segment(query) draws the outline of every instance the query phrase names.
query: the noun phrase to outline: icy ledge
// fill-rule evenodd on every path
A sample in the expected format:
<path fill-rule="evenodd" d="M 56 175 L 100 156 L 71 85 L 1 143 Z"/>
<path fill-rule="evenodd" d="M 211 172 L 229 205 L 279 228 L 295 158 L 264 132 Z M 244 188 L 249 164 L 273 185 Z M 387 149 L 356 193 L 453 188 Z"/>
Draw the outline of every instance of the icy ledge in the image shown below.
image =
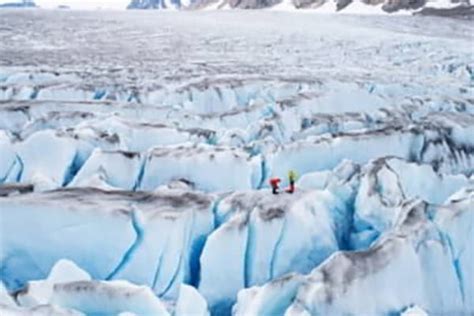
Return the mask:
<path fill-rule="evenodd" d="M 69 259 L 85 269 L 94 279 L 105 280 L 126 280 L 151 287 L 159 296 L 176 298 L 180 283 L 194 284 L 199 273 L 199 257 L 205 238 L 214 229 L 213 208 L 213 199 L 203 194 L 179 190 L 163 190 L 153 193 L 118 191 L 110 192 L 91 188 L 81 189 L 61 190 L 4 197 L 0 199 L 0 225 L 2 229 L 2 249 L 0 253 L 1 269 L 1 278 L 9 290 L 20 290 L 28 280 L 45 278 L 44 271 L 49 271 L 55 262 L 63 258 Z"/>
<path fill-rule="evenodd" d="M 176 302 L 162 302 L 149 287 L 135 285 L 127 281 L 93 281 L 88 273 L 84 271 L 68 260 L 60 260 L 53 267 L 47 279 L 36 281 L 30 281 L 25 289 L 15 295 L 15 300 L 5 290 L 3 283 L 0 283 L 0 311 L 2 315 L 125 315 L 184 316 L 188 315 L 203 316 L 208 316 L 207 303 L 194 288 L 184 284 L 180 285 L 178 298 Z"/>

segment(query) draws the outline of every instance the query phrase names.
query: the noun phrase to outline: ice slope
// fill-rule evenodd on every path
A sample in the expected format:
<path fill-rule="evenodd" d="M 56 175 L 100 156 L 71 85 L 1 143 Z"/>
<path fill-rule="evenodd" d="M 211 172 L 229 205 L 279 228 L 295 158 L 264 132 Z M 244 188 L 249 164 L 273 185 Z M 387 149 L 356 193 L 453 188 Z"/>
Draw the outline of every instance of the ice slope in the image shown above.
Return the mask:
<path fill-rule="evenodd" d="M 53 267 L 50 272 L 47 279 L 39 281 L 29 281 L 25 289 L 20 292 L 16 295 L 16 300 L 22 307 L 34 307 L 40 305 L 46 305 L 51 303 L 51 299 L 54 294 L 56 284 L 81 281 L 90 281 L 91 279 L 90 275 L 76 266 L 73 262 L 66 260 L 58 260 Z"/>
<path fill-rule="evenodd" d="M 252 157 L 244 151 L 233 148 L 217 147 L 204 145 L 190 146 L 181 146 L 175 147 L 157 147 L 152 150 L 147 157 L 144 167 L 143 176 L 140 184 L 140 188 L 146 190 L 152 190 L 171 181 L 183 179 L 191 183 L 193 187 L 205 191 L 254 189 L 259 187 L 263 181 L 264 175 L 261 169 L 261 159 L 258 157 Z M 209 174 L 209 170 L 213 170 L 213 174 Z"/>
<path fill-rule="evenodd" d="M 383 232 L 391 228 L 399 217 L 400 207 L 408 200 L 415 198 L 420 198 L 427 202 L 435 204 L 442 204 L 450 196 L 462 188 L 468 186 L 470 182 L 468 178 L 462 175 L 447 175 L 441 176 L 435 173 L 430 165 L 419 165 L 394 158 L 388 159 L 381 158 L 367 165 L 362 172 L 360 184 L 354 205 L 354 229 L 352 242 L 354 248 L 362 248 L 366 247 Z"/>
<path fill-rule="evenodd" d="M 7 293 L 2 284 L 0 310 L 3 315 L 117 315 L 174 315 L 178 316 L 193 315 L 208 315 L 207 303 L 193 287 L 183 284 L 179 287 L 179 295 L 176 302 L 160 300 L 148 286 L 138 286 L 126 281 L 92 281 L 90 275 L 70 261 L 62 259 L 53 266 L 47 279 L 43 280 L 30 281 L 25 289 L 15 294 L 16 301 Z"/>
<path fill-rule="evenodd" d="M 197 290 L 193 287 L 188 285 L 182 284 L 179 291 L 179 295 L 174 313 L 174 315 L 179 316 L 193 315 L 196 316 L 209 316 L 208 306 L 206 301 Z"/>
<path fill-rule="evenodd" d="M 87 315 L 101 314 L 108 315 L 116 315 L 122 312 L 128 312 L 138 315 L 161 315 L 165 316 L 169 315 L 166 309 L 157 297 L 153 293 L 150 288 L 143 286 L 137 286 L 125 281 L 78 281 L 72 282 L 56 284 L 51 299 L 51 303 L 78 310 Z"/>
<path fill-rule="evenodd" d="M 56 135 L 56 131 L 46 130 L 35 134 L 30 137 L 18 147 L 18 153 L 23 167 L 21 173 L 20 182 L 33 183 L 42 189 L 52 189 L 60 187 L 67 183 L 67 175 L 73 163 L 77 151 L 73 140 Z M 51 157 L 55 158 L 53 161 Z"/>
<path fill-rule="evenodd" d="M 297 299 L 303 300 L 303 306 L 307 306 L 310 313 L 314 313 L 318 310 L 324 310 L 328 312 L 375 313 L 384 313 L 396 310 L 401 306 L 419 302 L 428 312 L 437 313 L 448 311 L 456 313 L 472 311 L 472 300 L 468 297 L 468 301 L 464 300 L 464 288 L 469 281 L 459 277 L 456 269 L 468 269 L 472 262 L 465 262 L 467 265 L 457 267 L 457 255 L 451 252 L 449 243 L 443 236 L 444 227 L 437 227 L 436 216 L 433 227 L 428 221 L 425 227 L 418 227 L 419 223 L 407 229 L 414 229 L 413 236 L 409 232 L 398 232 L 401 236 L 388 236 L 372 248 L 374 254 L 366 267 L 372 267 L 377 273 L 379 264 L 384 268 L 373 277 L 364 277 L 364 261 L 361 262 L 362 268 L 360 272 L 351 277 L 353 266 L 347 266 L 347 270 L 343 269 L 336 273 L 343 276 L 339 277 L 331 273 L 330 263 L 320 268 L 321 274 L 315 273 L 311 276 L 316 286 L 318 279 L 323 281 L 323 288 L 310 295 L 311 289 L 317 289 L 309 284 L 308 291 L 298 292 Z M 334 290 L 334 284 L 340 284 L 346 287 L 346 295 L 341 295 L 340 305 L 329 302 L 331 296 L 338 296 L 341 292 L 330 291 L 324 295 L 324 284 L 329 284 Z M 465 220 L 472 222 L 472 196 L 468 197 L 461 204 L 454 207 L 456 211 L 464 212 Z M 368 287 L 373 289 L 375 294 L 362 305 L 357 300 L 357 289 Z M 351 262 L 352 256 L 343 256 L 333 258 L 334 265 L 343 265 Z M 397 258 L 385 264 L 383 259 L 385 250 L 389 252 Z M 402 214 L 401 218 L 408 222 L 413 221 L 409 216 L 420 216 L 420 214 Z M 452 215 L 452 209 L 450 209 L 450 221 L 459 223 L 460 218 Z M 412 208 L 411 212 L 423 212 L 425 207 L 417 205 L 422 209 Z M 399 272 L 396 280 L 389 281 L 395 274 L 392 269 Z M 427 236 L 420 240 L 416 238 L 418 234 Z M 470 282 L 466 289 L 468 292 L 472 291 Z M 390 287 L 385 287 L 385 282 L 390 282 Z M 463 243 L 472 241 L 470 236 Z M 437 273 L 433 271 L 443 271 L 443 273 Z M 319 302 L 324 304 L 318 308 Z M 408 289 L 405 284 L 411 284 Z M 357 252 L 354 258 L 358 259 Z M 296 310 L 298 306 L 293 305 Z"/>
<path fill-rule="evenodd" d="M 139 153 L 118 151 L 103 151 L 97 148 L 87 160 L 84 165 L 74 177 L 69 186 L 78 187 L 94 187 L 111 189 L 114 188 L 121 188 L 127 190 L 132 190 L 136 188 L 142 166 L 142 158 Z"/>
<path fill-rule="evenodd" d="M 201 258 L 201 274 L 199 289 L 214 310 L 223 309 L 233 302 L 238 289 L 264 283 L 291 271 L 307 272 L 320 263 L 332 253 L 343 247 L 349 224 L 347 221 L 349 212 L 344 201 L 330 192 L 302 192 L 292 195 L 275 198 L 266 190 L 258 192 L 237 192 L 219 202 L 216 211 L 216 221 L 221 224 L 208 238 L 204 247 Z"/>
<path fill-rule="evenodd" d="M 388 274 L 398 278 L 404 264 L 414 265 L 413 249 L 404 242 L 391 242 L 406 227 L 399 223 L 409 210 L 426 209 L 426 217 L 410 219 L 410 223 L 416 225 L 417 243 L 435 244 L 442 243 L 442 249 L 427 247 L 422 254 L 435 257 L 423 260 L 420 267 L 433 267 L 433 271 L 442 271 L 455 278 L 431 281 L 452 286 L 449 291 L 466 293 L 465 308 L 472 311 L 468 279 L 472 276 L 470 257 L 471 247 L 469 241 L 455 239 L 466 234 L 472 229 L 472 185 L 466 176 L 438 176 L 429 165 L 420 165 L 393 158 L 373 160 L 362 168 L 346 160 L 325 178 L 325 183 L 316 190 L 301 189 L 294 195 L 273 196 L 266 190 L 228 193 L 214 202 L 205 195 L 163 188 L 153 194 L 101 191 L 89 189 L 74 189 L 0 197 L 3 226 L 8 223 L 12 231 L 2 240 L 8 256 L 2 259 L 2 278 L 10 288 L 21 288 L 22 282 L 42 277 L 41 271 L 48 270 L 59 258 L 66 257 L 83 264 L 95 279 L 123 279 L 150 286 L 156 295 L 168 299 L 176 300 L 179 294 L 179 282 L 187 282 L 196 285 L 214 313 L 229 311 L 240 289 L 250 287 L 251 294 L 240 293 L 238 297 L 247 305 L 239 302 L 235 308 L 248 314 L 254 304 L 278 314 L 289 306 L 306 273 L 317 267 L 324 267 L 340 256 L 363 262 L 360 257 L 365 252 L 369 254 L 387 239 L 388 246 L 382 253 L 397 254 L 401 261 L 383 259 L 384 266 L 390 266 Z M 462 306 L 463 298 L 441 298 L 446 302 L 431 308 L 424 300 L 439 301 L 438 293 L 426 293 L 419 289 L 421 300 L 390 302 L 399 309 L 417 304 L 428 310 L 443 311 Z M 93 249 L 107 249 L 91 256 L 112 255 L 115 248 L 115 259 L 90 261 L 84 236 L 89 236 L 95 244 Z M 15 218 L 25 227 L 35 227 L 27 221 L 47 227 L 33 228 L 26 231 L 23 241 L 12 233 L 21 224 L 15 225 Z M 120 238 L 103 236 L 103 226 L 115 227 L 123 220 L 122 229 L 116 228 Z M 412 174 L 419 175 L 420 182 L 404 183 L 397 178 L 410 169 Z M 445 205 L 439 206 L 409 200 L 418 196 L 433 201 L 447 200 Z M 373 310 L 360 310 L 360 312 L 376 313 L 389 311 L 388 307 L 375 306 Z M 86 205 L 72 207 L 80 200 L 84 190 L 88 190 Z M 103 241 L 114 240 L 113 244 L 96 245 L 99 231 Z M 433 187 L 444 187 L 445 197 L 433 193 Z M 449 222 L 458 212 L 463 224 Z M 60 232 L 61 239 L 55 239 L 45 231 Z M 437 291 L 443 287 L 433 283 L 425 287 Z M 334 273 L 338 274 L 346 263 L 337 263 Z M 257 293 L 258 285 L 274 294 Z M 398 198 L 400 202 L 389 204 L 387 197 Z M 57 218 L 57 228 L 51 227 L 50 218 Z M 279 305 L 273 306 L 273 297 L 281 297 Z M 187 215 L 177 215 L 190 207 L 201 211 L 185 211 Z M 38 261 L 46 252 L 50 252 L 48 260 Z M 277 290 L 273 290 L 271 284 L 282 281 Z M 408 275 L 415 280 L 425 280 L 418 275 Z M 62 216 L 50 213 L 56 209 L 61 210 Z M 115 219 L 114 211 L 121 214 L 122 220 Z M 368 233 L 370 238 L 354 238 L 354 234 L 365 237 Z M 39 199 L 43 200 L 41 209 L 36 204 Z M 44 249 L 41 244 L 55 245 Z M 112 266 L 106 264 L 111 261 L 119 262 Z M 431 228 L 423 234 L 424 225 Z M 288 273 L 301 272 L 288 278 Z M 117 240 L 123 240 L 120 250 Z M 264 301 L 253 302 L 253 297 Z M 130 232 L 124 236 L 126 226 Z M 368 248 L 370 250 L 347 251 Z M 453 253 L 447 261 L 447 253 Z M 412 293 L 408 297 L 419 297 Z M 88 209 L 92 213 L 86 217 Z"/>
<path fill-rule="evenodd" d="M 291 275 L 275 280 L 260 287 L 250 288 L 239 293 L 238 302 L 234 309 L 235 314 L 240 315 L 272 313 L 276 314 L 295 315 L 309 314 L 354 315 L 365 314 L 378 315 L 397 312 L 416 304 L 432 314 L 454 313 L 461 314 L 472 312 L 472 255 L 469 260 L 464 253 L 472 251 L 472 234 L 469 234 L 473 221 L 473 198 L 472 191 L 464 194 L 458 199 L 441 206 L 430 205 L 419 200 L 413 200 L 402 205 L 395 225 L 367 250 L 351 252 L 337 252 L 306 276 Z M 457 226 L 457 232 L 452 231 L 446 235 L 447 228 Z M 459 234 L 464 235 L 463 240 L 452 241 Z M 464 249 L 461 253 L 454 249 Z"/>
<path fill-rule="evenodd" d="M 357 219 L 361 211 L 373 209 L 372 215 L 366 215 L 365 219 L 371 218 L 373 227 L 375 219 L 393 223 L 385 228 L 381 231 L 388 231 L 399 224 L 394 224 L 406 210 L 407 199 L 421 196 L 430 201 L 441 203 L 460 188 L 469 186 L 468 178 L 461 176 L 451 176 L 441 177 L 435 174 L 430 166 L 424 165 L 410 164 L 394 158 L 374 161 L 362 170 L 359 190 L 355 206 L 356 210 L 354 228 L 358 227 Z M 295 296 L 299 287 L 301 292 L 305 291 L 312 293 L 308 286 L 302 286 L 304 277 L 300 275 L 288 275 L 260 287 L 256 287 L 240 292 L 238 297 L 239 301 L 234 308 L 234 312 L 241 315 L 256 314 L 284 314 L 291 301 L 299 301 Z M 445 302 L 430 309 L 437 313 L 447 310 L 464 313 L 472 310 L 472 296 L 457 295 L 457 297 L 449 298 L 450 292 L 459 293 L 458 288 L 464 288 L 465 279 L 459 276 L 464 275 L 462 269 L 470 270 L 466 274 L 470 279 L 472 263 L 464 261 L 464 265 L 461 269 L 456 255 L 452 255 L 451 244 L 448 237 L 437 228 L 435 235 L 439 235 L 437 242 L 430 240 L 422 241 L 427 244 L 442 242 L 443 248 L 442 253 L 450 258 L 448 267 L 433 266 L 432 271 L 450 271 L 450 280 L 432 281 L 440 283 L 426 285 L 424 300 L 428 297 L 438 297 L 429 303 L 448 301 L 453 305 L 448 306 Z M 472 192 L 468 189 L 463 189 L 448 199 L 445 206 L 431 206 L 458 224 L 453 224 L 464 234 L 471 235 L 473 202 Z M 373 289 L 372 285 L 360 285 L 354 280 L 358 287 L 355 291 L 353 301 L 340 303 L 347 308 L 342 311 L 336 309 L 322 310 L 308 310 L 309 314 L 326 313 L 335 314 L 339 313 L 368 314 L 382 314 L 389 311 L 372 310 L 366 305 L 357 307 L 358 301 L 368 305 L 367 299 L 359 297 L 357 293 L 367 293 L 363 289 L 369 287 L 372 294 Z M 386 275 L 376 292 L 382 292 L 387 297 L 398 297 L 407 290 L 404 284 L 411 283 L 415 278 L 407 280 L 407 283 L 399 281 L 389 282 Z M 332 284 L 325 290 L 321 290 L 322 299 L 326 299 L 329 305 L 341 294 L 327 294 L 334 289 Z M 390 294 L 384 292 L 387 282 L 391 284 L 400 284 L 400 293 Z M 420 265 L 423 269 L 436 263 L 446 261 L 431 257 L 422 261 Z M 344 290 L 346 281 L 341 279 L 339 268 L 334 268 L 334 279 Z M 286 311 L 289 316 L 293 313 L 300 314 L 304 312 L 295 303 L 292 310 Z M 374 170 L 379 176 L 368 184 L 367 170 L 373 174 Z M 406 271 L 397 266 L 397 272 L 386 272 L 390 275 L 405 275 Z M 395 197 L 404 202 L 397 204 L 386 204 Z M 436 256 L 439 250 L 426 250 L 428 256 Z M 432 293 L 430 289 L 439 289 L 448 288 L 444 293 Z M 438 188 L 446 188 L 441 191 L 446 194 L 441 195 L 436 191 L 431 191 L 433 187 Z M 430 279 L 434 275 L 447 273 L 425 272 L 429 275 L 424 278 Z M 322 282 L 331 282 L 330 276 L 323 274 Z M 347 266 L 359 267 L 362 258 Z M 459 211 L 467 216 L 463 219 L 457 219 Z M 371 244 L 356 244 L 353 246 L 364 248 Z M 323 173 L 324 183 L 329 183 L 328 176 Z M 383 301 L 383 298 L 376 297 L 373 304 Z M 410 263 L 406 270 L 413 270 L 414 264 Z M 365 225 L 366 232 L 372 230 L 371 226 Z M 308 285 L 316 281 L 308 277 Z M 402 176 L 405 172 L 409 172 L 412 177 Z M 378 199 L 378 204 L 371 206 L 374 199 Z M 459 227 L 460 222 L 465 223 L 468 227 Z M 407 297 L 411 299 L 417 295 L 410 293 Z M 322 173 L 316 173 L 312 176 L 316 179 Z M 352 258 L 352 253 L 347 253 L 347 258 Z M 314 289 L 319 291 L 319 286 L 314 284 Z M 369 252 L 362 252 L 365 256 L 369 257 Z M 387 264 L 392 264 L 393 260 L 386 260 Z M 326 187 L 326 184 L 316 184 L 321 187 Z M 394 305 L 403 306 L 399 301 Z M 329 263 L 338 259 L 328 259 Z M 373 271 L 374 267 L 370 267 L 367 271 Z M 347 276 L 352 276 L 355 272 L 350 272 Z M 311 297 L 308 302 L 312 302 L 315 298 Z M 467 302 L 462 307 L 461 301 Z M 310 306 L 318 306 L 319 302 Z M 466 245 L 465 249 L 473 248 Z M 367 195 L 367 190 L 373 192 Z M 371 249 L 377 247 L 378 242 Z M 406 181 L 408 178 L 415 181 Z M 373 278 L 368 276 L 369 281 Z M 389 251 L 391 257 L 393 252 Z M 451 284 L 451 291 L 448 285 Z"/>
<path fill-rule="evenodd" d="M 21 165 L 22 164 L 18 156 L 14 147 L 11 143 L 10 139 L 5 131 L 1 131 L 0 134 L 0 183 L 7 183 L 14 182 L 19 180 L 20 172 L 22 168 Z"/>
<path fill-rule="evenodd" d="M 2 279 L 11 290 L 21 288 L 28 280 L 45 278 L 44 271 L 49 271 L 56 261 L 66 257 L 88 271 L 94 279 L 126 279 L 139 284 L 146 284 L 161 295 L 176 296 L 179 284 L 183 282 L 192 283 L 199 268 L 198 259 L 195 254 L 200 252 L 203 241 L 213 228 L 212 207 L 212 198 L 196 193 L 177 191 L 168 191 L 153 193 L 135 193 L 123 191 L 112 192 L 86 188 L 51 191 L 43 193 L 5 197 L 0 200 L 2 236 L 1 269 Z"/>

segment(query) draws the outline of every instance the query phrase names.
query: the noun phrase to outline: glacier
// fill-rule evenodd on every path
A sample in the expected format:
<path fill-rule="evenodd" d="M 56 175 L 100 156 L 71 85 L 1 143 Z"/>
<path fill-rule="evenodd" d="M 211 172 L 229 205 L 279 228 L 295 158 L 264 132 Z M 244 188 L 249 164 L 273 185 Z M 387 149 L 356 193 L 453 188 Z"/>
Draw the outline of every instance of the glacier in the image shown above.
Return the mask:
<path fill-rule="evenodd" d="M 93 11 L 1 10 L 0 15 L 0 285 L 0 314 L 5 315 L 288 315 L 468 315 L 474 313 L 474 212 L 474 57 L 472 53 L 472 23 L 464 20 L 414 16 L 315 15 L 276 11 L 160 12 L 127 11 L 102 13 Z M 295 194 L 286 193 L 288 170 L 298 173 Z M 281 193 L 273 196 L 268 182 L 271 177 L 281 177 Z M 66 34 L 73 19 L 76 36 Z"/>

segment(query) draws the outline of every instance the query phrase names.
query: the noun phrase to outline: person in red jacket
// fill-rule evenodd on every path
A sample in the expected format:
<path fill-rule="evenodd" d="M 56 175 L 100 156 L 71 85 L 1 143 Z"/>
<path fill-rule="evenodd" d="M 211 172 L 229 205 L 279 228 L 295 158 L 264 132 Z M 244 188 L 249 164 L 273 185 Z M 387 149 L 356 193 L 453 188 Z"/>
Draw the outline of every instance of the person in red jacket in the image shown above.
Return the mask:
<path fill-rule="evenodd" d="M 269 180 L 271 188 L 272 188 L 272 193 L 276 195 L 277 194 L 279 193 L 279 184 L 281 180 L 280 178 L 274 177 Z"/>

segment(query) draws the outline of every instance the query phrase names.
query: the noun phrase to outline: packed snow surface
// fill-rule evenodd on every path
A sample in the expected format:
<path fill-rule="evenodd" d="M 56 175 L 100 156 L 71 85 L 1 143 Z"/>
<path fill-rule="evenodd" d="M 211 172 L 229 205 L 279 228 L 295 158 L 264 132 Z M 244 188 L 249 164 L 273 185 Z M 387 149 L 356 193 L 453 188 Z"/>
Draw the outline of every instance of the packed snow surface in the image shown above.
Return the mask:
<path fill-rule="evenodd" d="M 474 57 L 472 49 L 473 24 L 466 21 L 413 16 L 314 15 L 272 11 L 166 12 L 84 12 L 33 10 L 1 10 L 0 15 L 0 315 L 274 315 L 468 315 L 474 313 Z M 296 193 L 286 191 L 289 170 L 297 172 Z M 280 194 L 273 195 L 268 183 L 271 177 L 281 177 Z"/>

